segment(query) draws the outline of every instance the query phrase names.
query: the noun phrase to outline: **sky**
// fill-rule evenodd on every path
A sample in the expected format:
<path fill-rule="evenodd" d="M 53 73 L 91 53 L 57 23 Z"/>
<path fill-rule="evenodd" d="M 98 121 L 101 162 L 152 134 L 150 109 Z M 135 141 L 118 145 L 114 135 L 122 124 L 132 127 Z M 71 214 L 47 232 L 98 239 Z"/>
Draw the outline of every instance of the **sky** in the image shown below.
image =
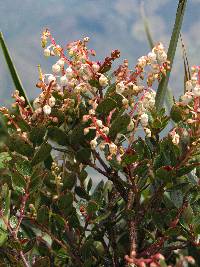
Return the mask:
<path fill-rule="evenodd" d="M 135 65 L 137 58 L 149 52 L 149 47 L 144 30 L 140 9 L 142 0 L 22 0 L 0 0 L 0 29 L 3 33 L 19 75 L 30 99 L 36 97 L 39 92 L 35 85 L 38 79 L 37 66 L 40 63 L 45 73 L 49 73 L 51 69 L 52 61 L 44 58 L 40 43 L 40 38 L 42 30 L 47 27 L 50 29 L 57 42 L 64 45 L 71 41 L 79 39 L 88 35 L 91 39 L 89 46 L 96 51 L 98 60 L 103 60 L 114 49 L 119 49 L 121 52 L 121 62 L 124 58 L 128 58 L 131 66 Z M 152 35 L 155 42 L 162 41 L 167 49 L 173 27 L 178 0 L 143 0 L 146 17 L 149 23 Z M 189 60 L 190 65 L 200 65 L 200 40 L 199 36 L 200 28 L 200 0 L 188 0 L 187 7 L 182 29 L 182 34 Z M 11 95 L 14 89 L 15 90 L 0 50 L 0 105 L 6 105 L 12 102 Z M 181 51 L 179 43 L 177 51 L 170 84 L 174 94 L 177 98 L 183 91 L 183 63 Z"/>

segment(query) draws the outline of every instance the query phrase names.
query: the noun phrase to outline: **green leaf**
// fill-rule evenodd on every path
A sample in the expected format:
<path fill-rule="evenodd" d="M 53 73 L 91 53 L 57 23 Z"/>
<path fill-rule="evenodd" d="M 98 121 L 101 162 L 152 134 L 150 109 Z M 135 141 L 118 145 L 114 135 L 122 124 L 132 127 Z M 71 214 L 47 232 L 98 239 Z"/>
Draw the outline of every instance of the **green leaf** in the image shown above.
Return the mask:
<path fill-rule="evenodd" d="M 77 178 L 75 174 L 76 173 L 71 173 L 65 172 L 64 174 L 63 187 L 65 189 L 67 189 L 71 190 L 74 186 L 76 184 Z"/>
<path fill-rule="evenodd" d="M 22 95 L 25 99 L 27 104 L 31 107 L 31 105 L 26 94 L 25 90 L 22 85 L 22 84 L 18 75 L 16 69 L 12 60 L 8 49 L 4 39 L 3 34 L 4 33 L 0 32 L 0 45 L 2 49 L 6 62 L 8 67 L 16 89 L 19 91 L 21 97 Z"/>
<path fill-rule="evenodd" d="M 115 139 L 118 133 L 121 133 L 126 131 L 127 129 L 128 124 L 129 126 L 130 120 L 130 116 L 128 114 L 124 114 L 126 115 L 118 116 L 117 117 L 113 122 L 110 129 L 109 136 L 113 139 Z"/>
<path fill-rule="evenodd" d="M 90 85 L 94 87 L 99 88 L 101 87 L 98 80 L 96 79 L 92 79 L 88 81 Z"/>
<path fill-rule="evenodd" d="M 8 236 L 8 234 L 6 230 L 1 228 L 2 227 L 1 223 L 2 224 L 1 220 L 3 219 L 0 219 L 0 247 L 1 247 L 6 243 Z"/>
<path fill-rule="evenodd" d="M 188 205 L 184 210 L 182 216 L 184 220 L 187 224 L 191 224 L 191 223 L 193 219 L 194 214 L 192 209 L 190 205 Z"/>
<path fill-rule="evenodd" d="M 51 155 L 51 153 L 44 161 L 44 165 L 46 169 L 51 170 L 51 166 L 52 166 L 53 159 Z"/>
<path fill-rule="evenodd" d="M 94 220 L 93 221 L 94 225 L 96 223 L 99 223 L 105 220 L 110 216 L 111 212 L 112 211 L 109 211 L 105 213 L 100 215 Z"/>
<path fill-rule="evenodd" d="M 94 265 L 94 258 L 89 258 L 85 260 L 83 264 L 83 267 L 93 267 Z M 4 267 L 4 266 L 3 265 L 3 267 Z"/>
<path fill-rule="evenodd" d="M 123 98 L 120 94 L 114 93 L 116 94 L 114 94 L 110 97 L 118 104 L 115 106 L 119 109 L 121 109 L 123 106 L 122 102 Z M 114 117 L 114 114 L 113 115 Z"/>
<path fill-rule="evenodd" d="M 168 168 L 162 167 L 156 170 L 156 175 L 155 173 L 156 178 L 166 182 L 171 182 L 173 177 L 173 171 L 171 170 L 166 169 Z"/>
<path fill-rule="evenodd" d="M 51 179 L 49 178 L 50 176 L 48 172 L 44 172 L 39 168 L 35 170 L 31 176 L 30 185 L 30 193 L 33 193 L 38 190 L 39 191 L 44 181 L 45 176 L 49 175 L 48 176 L 48 179 Z"/>
<path fill-rule="evenodd" d="M 101 102 L 100 103 L 97 108 L 96 111 L 97 112 L 101 114 L 103 114 L 108 115 L 110 112 L 111 111 L 115 108 L 116 108 L 117 104 L 117 102 L 113 99 L 109 97 L 107 98 L 106 98 Z"/>
<path fill-rule="evenodd" d="M 97 185 L 95 189 L 94 190 L 93 194 L 92 195 L 92 199 L 99 203 L 101 200 L 103 196 L 104 182 L 102 179 Z"/>
<path fill-rule="evenodd" d="M 161 267 L 167 267 L 168 266 L 164 260 L 162 260 L 159 262 L 160 266 Z"/>
<path fill-rule="evenodd" d="M 39 253 L 39 255 L 44 257 L 45 256 L 49 256 L 51 252 L 50 251 L 50 246 L 49 248 L 48 243 L 42 240 L 38 240 L 36 244 L 37 249 Z"/>
<path fill-rule="evenodd" d="M 75 208 L 74 208 L 72 213 L 69 217 L 68 222 L 69 220 L 69 225 L 73 227 L 74 228 L 79 228 L 80 227 L 80 223 L 77 215 L 76 212 Z"/>
<path fill-rule="evenodd" d="M 89 193 L 92 187 L 92 179 L 90 177 L 87 184 L 87 192 Z"/>
<path fill-rule="evenodd" d="M 1 216 L 0 219 L 0 247 L 2 247 L 5 243 L 7 240 L 8 235 L 7 230 L 7 224 L 6 226 L 5 221 L 8 221 L 10 216 L 10 208 L 11 196 L 11 192 L 8 187 L 7 185 L 3 185 L 1 189 L 2 194 L 4 203 L 4 209 L 3 214 L 4 220 Z"/>
<path fill-rule="evenodd" d="M 49 208 L 47 206 L 43 205 L 44 206 L 41 206 L 37 212 L 37 221 L 42 224 L 48 224 L 49 220 Z"/>
<path fill-rule="evenodd" d="M 77 124 L 72 131 L 72 133 L 70 135 L 70 143 L 73 145 L 75 145 L 84 143 L 85 136 L 84 135 L 84 131 L 83 133 L 85 126 L 85 124 L 79 123 L 81 124 Z"/>
<path fill-rule="evenodd" d="M 94 241 L 94 243 L 93 244 L 98 254 L 99 255 L 103 256 L 105 251 L 104 248 L 104 247 L 102 243 L 103 242 L 98 241 Z"/>
<path fill-rule="evenodd" d="M 72 192 L 67 192 L 67 193 L 61 196 L 58 201 L 58 207 L 62 210 L 68 209 L 68 208 L 72 206 L 73 200 L 73 196 Z"/>
<path fill-rule="evenodd" d="M 11 175 L 11 177 L 13 189 L 17 191 L 23 193 L 24 191 L 25 186 L 26 188 L 26 182 L 24 178 L 21 174 L 14 172 Z"/>
<path fill-rule="evenodd" d="M 172 190 L 170 193 L 170 197 L 174 205 L 178 208 L 180 208 L 182 206 L 183 202 L 183 194 L 181 190 Z"/>
<path fill-rule="evenodd" d="M 6 139 L 8 132 L 7 126 L 5 121 L 5 117 L 1 114 L 0 115 L 0 139 L 1 141 Z"/>
<path fill-rule="evenodd" d="M 165 222 L 163 219 L 163 216 L 161 214 L 157 212 L 153 212 L 152 215 L 152 220 L 155 225 L 159 230 L 163 230 Z"/>
<path fill-rule="evenodd" d="M 185 166 L 181 168 L 176 171 L 176 177 L 180 177 L 189 173 L 195 168 L 193 165 L 188 165 L 190 166 Z"/>
<path fill-rule="evenodd" d="M 0 155 L 0 169 L 3 168 L 7 167 L 6 166 L 6 163 L 12 159 L 9 153 L 7 152 L 1 152 Z"/>
<path fill-rule="evenodd" d="M 52 148 L 51 145 L 46 142 L 44 142 L 39 148 L 36 152 L 31 162 L 32 166 L 33 166 L 43 161 L 49 157 L 50 153 Z"/>
<path fill-rule="evenodd" d="M 195 213 L 195 215 L 192 222 L 194 231 L 196 235 L 200 234 L 200 215 L 198 214 L 196 215 Z"/>
<path fill-rule="evenodd" d="M 66 227 L 65 226 L 65 221 L 63 217 L 62 217 L 58 214 L 52 213 L 51 215 L 51 219 L 55 219 L 53 220 L 62 228 Z"/>
<path fill-rule="evenodd" d="M 111 95 L 115 92 L 116 88 L 116 84 L 114 83 L 112 84 L 108 87 L 106 91 L 105 96 L 106 97 L 109 95 Z"/>
<path fill-rule="evenodd" d="M 42 144 L 44 140 L 43 139 L 45 135 L 46 131 L 46 127 L 44 126 L 38 126 L 34 128 L 33 128 L 30 133 L 30 141 L 35 145 L 40 145 Z"/>
<path fill-rule="evenodd" d="M 135 174 L 133 175 L 138 175 L 138 177 L 145 179 L 148 175 L 149 171 L 148 162 L 148 160 L 142 160 L 144 161 L 140 161 L 140 162 L 136 168 L 135 168 L 133 172 Z"/>
<path fill-rule="evenodd" d="M 178 105 L 173 105 L 171 109 L 170 114 L 172 120 L 177 123 L 183 120 L 182 110 L 181 107 L 177 106 Z"/>
<path fill-rule="evenodd" d="M 24 253 L 26 253 L 33 249 L 35 244 L 36 244 L 36 238 L 32 238 L 32 240 L 31 238 L 25 246 L 23 250 Z"/>
<path fill-rule="evenodd" d="M 88 175 L 88 174 L 84 169 L 79 173 L 78 178 L 81 182 L 84 182 Z"/>
<path fill-rule="evenodd" d="M 19 240 L 15 240 L 11 239 L 13 240 L 9 240 L 9 246 L 13 249 L 17 250 L 19 253 L 22 249 L 22 245 Z"/>
<path fill-rule="evenodd" d="M 168 50 L 167 57 L 170 62 L 171 66 L 171 68 L 172 70 L 173 62 L 177 45 L 179 37 L 183 19 L 187 0 L 179 0 L 178 6 L 177 9 L 175 22 Z M 171 70 L 168 70 L 166 76 L 163 77 L 158 87 L 157 93 L 156 96 L 156 105 L 157 109 L 163 108 L 162 107 L 164 103 L 166 92 L 168 84 L 171 71 Z"/>
<path fill-rule="evenodd" d="M 178 147 L 179 146 L 174 145 L 171 140 L 170 138 L 164 138 L 160 143 L 160 151 L 158 155 L 158 156 L 155 157 L 154 162 L 154 168 L 156 169 L 162 166 L 169 166 L 170 169 L 170 166 L 176 166 L 176 165 L 179 161 L 180 155 L 180 151 Z"/>
<path fill-rule="evenodd" d="M 32 167 L 29 161 L 28 161 L 21 157 L 18 157 L 13 160 L 15 160 L 15 164 L 14 164 L 16 168 L 17 171 L 23 176 L 31 176 L 32 174 Z"/>
<path fill-rule="evenodd" d="M 90 200 L 88 203 L 87 207 L 86 210 L 87 208 L 87 213 L 90 214 L 91 214 L 95 213 L 98 209 L 99 208 L 97 202 L 93 201 L 95 200 Z"/>
<path fill-rule="evenodd" d="M 83 163 L 87 163 L 90 159 L 91 155 L 91 149 L 86 148 L 82 148 L 78 150 L 76 154 L 76 158 L 79 162 Z"/>
<path fill-rule="evenodd" d="M 81 248 L 81 255 L 84 259 L 85 260 L 89 258 L 93 255 L 94 255 L 94 249 L 95 249 L 93 244 L 93 240 L 92 238 L 88 238 L 88 241 L 87 239 Z"/>
<path fill-rule="evenodd" d="M 16 134 L 14 134 L 10 136 L 7 143 L 8 146 L 11 151 L 15 151 L 22 155 L 29 157 L 33 155 L 34 150 L 31 145 L 19 136 Z"/>
<path fill-rule="evenodd" d="M 48 127 L 48 131 L 47 134 L 50 139 L 54 141 L 60 145 L 64 146 L 68 144 L 68 137 L 66 133 L 64 131 L 59 128 L 55 126 L 50 126 L 52 127 Z"/>
<path fill-rule="evenodd" d="M 139 160 L 146 159 L 151 159 L 151 152 L 149 148 L 145 142 L 145 141 L 141 139 L 143 138 L 137 138 L 139 139 L 135 141 L 132 146 L 136 153 L 135 153 L 139 159 Z"/>
<path fill-rule="evenodd" d="M 75 188 L 75 192 L 79 197 L 84 199 L 89 200 L 90 198 L 88 194 L 85 190 L 85 189 L 79 186 L 76 186 Z"/>

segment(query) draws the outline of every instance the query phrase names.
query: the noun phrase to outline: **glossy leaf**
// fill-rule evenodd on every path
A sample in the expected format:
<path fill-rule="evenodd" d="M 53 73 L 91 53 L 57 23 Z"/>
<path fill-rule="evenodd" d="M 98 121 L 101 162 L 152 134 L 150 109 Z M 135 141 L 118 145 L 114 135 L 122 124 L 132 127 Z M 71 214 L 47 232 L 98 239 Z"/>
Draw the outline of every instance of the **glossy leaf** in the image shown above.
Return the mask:
<path fill-rule="evenodd" d="M 46 142 L 44 142 L 39 148 L 34 155 L 34 156 L 31 162 L 32 166 L 33 166 L 43 161 L 48 158 L 52 149 L 51 145 Z"/>

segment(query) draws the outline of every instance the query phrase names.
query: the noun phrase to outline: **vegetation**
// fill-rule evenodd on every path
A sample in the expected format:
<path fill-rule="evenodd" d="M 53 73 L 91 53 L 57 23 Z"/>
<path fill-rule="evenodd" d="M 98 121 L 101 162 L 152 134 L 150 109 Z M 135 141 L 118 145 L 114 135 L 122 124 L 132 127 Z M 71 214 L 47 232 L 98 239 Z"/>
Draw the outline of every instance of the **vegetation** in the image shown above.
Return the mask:
<path fill-rule="evenodd" d="M 48 29 L 43 31 L 41 41 L 45 56 L 54 58 L 55 62 L 52 66 L 52 73 L 46 75 L 39 65 L 39 77 L 36 85 L 41 92 L 35 100 L 29 101 L 10 56 L 1 32 L 0 43 L 17 91 L 13 92 L 14 104 L 9 108 L 1 107 L 0 150 L 0 171 L 1 175 L 0 210 L 0 266 L 34 266 L 109 267 L 136 266 L 141 267 L 200 266 L 199 256 L 200 214 L 200 157 L 200 66 L 194 66 L 189 70 L 185 60 L 185 87 L 179 100 L 174 102 L 169 115 L 165 111 L 163 105 L 167 91 L 168 83 L 185 9 L 186 1 L 179 0 L 175 24 L 167 54 L 162 43 L 156 44 L 148 54 L 139 58 L 134 68 L 129 68 L 128 59 L 114 69 L 111 64 L 121 55 L 118 50 L 111 51 L 111 55 L 100 62 L 95 60 L 95 51 L 88 48 L 89 37 L 68 44 L 65 49 L 58 45 Z M 148 37 L 153 47 L 153 42 L 148 31 Z"/>

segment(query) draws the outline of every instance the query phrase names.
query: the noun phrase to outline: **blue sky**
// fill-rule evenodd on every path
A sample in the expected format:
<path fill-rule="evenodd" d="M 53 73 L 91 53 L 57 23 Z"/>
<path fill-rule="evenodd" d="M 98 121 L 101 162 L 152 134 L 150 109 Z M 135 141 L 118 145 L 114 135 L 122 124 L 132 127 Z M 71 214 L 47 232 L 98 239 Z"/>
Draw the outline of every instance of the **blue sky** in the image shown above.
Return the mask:
<path fill-rule="evenodd" d="M 149 49 L 144 31 L 140 13 L 139 11 L 141 0 L 36 0 L 8 0 L 4 1 L 0 1 L 0 24 L 12 56 L 24 85 L 30 98 L 34 97 L 39 93 L 35 85 L 37 81 L 37 65 L 41 64 L 45 72 L 49 72 L 51 68 L 51 62 L 44 58 L 42 52 L 40 45 L 40 36 L 42 29 L 46 27 L 50 28 L 56 39 L 63 45 L 70 41 L 78 39 L 84 36 L 88 36 L 91 38 L 90 47 L 96 50 L 98 59 L 103 59 L 113 49 L 119 49 L 121 52 L 121 59 L 128 58 L 131 65 L 135 63 L 137 58 L 142 55 L 147 53 Z M 144 0 L 144 8 L 151 27 L 152 34 L 155 41 L 162 41 L 167 48 L 174 21 L 178 0 Z M 184 19 L 182 32 L 191 65 L 194 64 L 200 65 L 200 40 L 199 36 L 200 24 L 200 0 L 188 0 L 186 15 Z M 10 95 L 14 89 L 2 56 L 0 54 L 0 104 L 7 103 L 11 101 Z M 169 84 L 177 97 L 181 93 L 183 86 L 183 66 L 180 48 L 177 53 L 172 78 Z"/>

